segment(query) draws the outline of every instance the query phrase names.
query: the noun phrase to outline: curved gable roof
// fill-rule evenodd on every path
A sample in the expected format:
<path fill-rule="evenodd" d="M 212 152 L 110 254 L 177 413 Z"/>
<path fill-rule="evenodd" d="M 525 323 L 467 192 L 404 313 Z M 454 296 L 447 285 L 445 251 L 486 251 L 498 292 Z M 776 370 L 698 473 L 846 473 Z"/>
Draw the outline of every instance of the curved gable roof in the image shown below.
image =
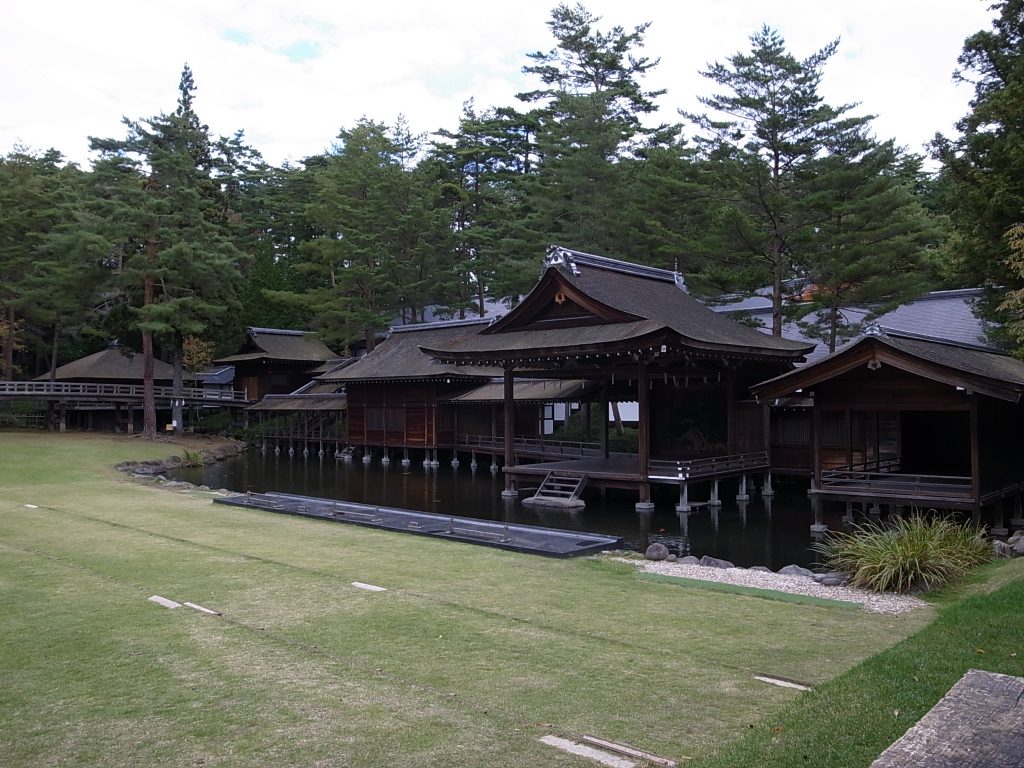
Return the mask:
<path fill-rule="evenodd" d="M 424 349 L 443 359 L 457 361 L 519 359 L 539 349 L 554 355 L 596 351 L 604 346 L 639 345 L 667 336 L 688 349 L 754 357 L 797 360 L 812 350 L 814 345 L 770 336 L 716 313 L 685 292 L 679 274 L 561 248 L 552 248 L 546 260 L 547 269 L 536 287 L 511 313 L 482 333 L 435 346 L 424 345 Z M 553 319 L 549 328 L 534 322 L 543 304 L 569 296 L 584 310 L 562 325 Z"/>
<path fill-rule="evenodd" d="M 752 387 L 752 391 L 759 400 L 781 397 L 837 377 L 855 368 L 874 362 L 895 367 L 930 380 L 1012 402 L 1020 402 L 1024 397 L 1024 362 L 999 352 L 963 346 L 943 341 L 880 333 L 863 336 L 821 360 Z"/>

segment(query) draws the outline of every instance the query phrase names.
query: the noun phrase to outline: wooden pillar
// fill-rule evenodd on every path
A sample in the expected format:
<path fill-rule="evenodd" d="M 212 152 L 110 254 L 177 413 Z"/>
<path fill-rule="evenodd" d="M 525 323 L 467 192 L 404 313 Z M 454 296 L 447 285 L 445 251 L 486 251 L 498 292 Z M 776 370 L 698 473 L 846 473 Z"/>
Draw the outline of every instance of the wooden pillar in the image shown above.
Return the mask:
<path fill-rule="evenodd" d="M 736 379 L 735 372 L 731 369 L 726 372 L 727 404 L 727 454 L 735 454 L 739 453 L 736 443 L 736 391 L 735 393 Z"/>
<path fill-rule="evenodd" d="M 609 432 L 608 421 L 609 399 L 609 387 L 607 381 L 603 381 L 601 386 L 600 395 L 601 421 L 600 444 L 600 453 L 603 458 L 608 458 L 609 454 L 608 443 Z"/>
<path fill-rule="evenodd" d="M 513 477 L 509 470 L 515 466 L 514 441 L 515 416 L 514 385 L 514 375 L 512 367 L 507 367 L 504 372 L 504 391 L 503 395 L 504 411 L 504 425 L 505 489 L 502 493 L 503 496 L 510 497 L 517 495 Z"/>
<path fill-rule="evenodd" d="M 848 408 L 844 411 L 845 423 L 845 427 L 847 436 L 846 455 L 846 461 L 847 467 L 852 467 L 853 463 L 853 428 L 851 412 Z"/>
<path fill-rule="evenodd" d="M 650 501 L 650 484 L 648 480 L 650 453 L 650 422 L 651 418 L 650 407 L 651 400 L 650 393 L 650 383 L 646 364 L 641 362 L 639 367 L 638 382 L 638 445 L 639 473 L 642 480 L 639 490 L 639 502 L 636 506 L 638 512 L 654 508 Z"/>
<path fill-rule="evenodd" d="M 818 486 L 820 482 L 821 466 L 821 411 L 816 403 L 812 409 L 812 471 L 811 484 L 812 490 Z"/>
<path fill-rule="evenodd" d="M 979 501 L 982 495 L 981 480 L 981 461 L 979 435 L 979 408 L 978 395 L 971 393 L 970 398 L 970 441 L 971 463 L 971 481 L 972 495 L 976 505 L 974 518 L 976 523 L 980 520 L 980 506 Z"/>

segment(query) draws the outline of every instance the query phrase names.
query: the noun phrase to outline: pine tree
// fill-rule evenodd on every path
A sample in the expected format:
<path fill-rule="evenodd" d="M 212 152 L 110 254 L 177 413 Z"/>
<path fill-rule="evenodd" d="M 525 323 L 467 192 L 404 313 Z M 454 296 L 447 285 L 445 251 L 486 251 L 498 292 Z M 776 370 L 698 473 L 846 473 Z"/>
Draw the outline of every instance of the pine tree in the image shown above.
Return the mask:
<path fill-rule="evenodd" d="M 952 221 L 953 233 L 945 249 L 945 273 L 951 285 L 986 286 L 991 290 L 980 308 L 987 317 L 999 320 L 1013 320 L 1003 314 L 1011 305 L 999 309 L 1003 288 L 1018 289 L 1024 286 L 1024 280 L 1019 269 L 1019 252 L 1014 250 L 1018 236 L 1006 234 L 1024 219 L 1024 41 L 1024 0 L 1001 0 L 990 7 L 996 13 L 991 29 L 980 31 L 966 38 L 953 79 L 974 86 L 969 112 L 956 123 L 957 137 L 936 136 L 932 143 L 933 156 L 942 163 L 939 188 L 945 211 Z"/>
<path fill-rule="evenodd" d="M 706 161 L 718 168 L 713 177 L 719 193 L 731 193 L 731 203 L 721 210 L 721 223 L 732 235 L 734 249 L 755 258 L 764 268 L 772 290 L 772 333 L 781 336 L 783 317 L 783 281 L 794 273 L 794 262 L 797 245 L 819 214 L 807 200 L 826 141 L 839 130 L 856 130 L 871 118 L 843 118 L 852 105 L 828 106 L 818 92 L 824 65 L 837 49 L 838 39 L 802 61 L 788 53 L 782 35 L 766 26 L 751 36 L 751 52 L 734 54 L 724 63 L 713 63 L 703 75 L 724 90 L 719 94 L 699 98 L 716 116 L 688 115 L 701 134 L 696 138 Z"/>
<path fill-rule="evenodd" d="M 129 309 L 131 327 L 141 332 L 144 369 L 144 436 L 156 435 L 155 399 L 153 389 L 154 338 L 160 337 L 169 344 L 180 372 L 181 344 L 186 336 L 203 334 L 212 326 L 225 320 L 235 299 L 241 255 L 224 229 L 224 204 L 219 198 L 221 190 L 214 176 L 214 145 L 207 127 L 200 122 L 193 108 L 194 80 L 187 64 L 180 79 L 178 104 L 174 112 L 136 121 L 125 119 L 127 134 L 124 139 L 91 139 L 91 147 L 101 153 L 94 166 L 93 180 L 96 210 L 103 218 L 102 233 L 110 240 L 116 259 L 123 300 Z"/>

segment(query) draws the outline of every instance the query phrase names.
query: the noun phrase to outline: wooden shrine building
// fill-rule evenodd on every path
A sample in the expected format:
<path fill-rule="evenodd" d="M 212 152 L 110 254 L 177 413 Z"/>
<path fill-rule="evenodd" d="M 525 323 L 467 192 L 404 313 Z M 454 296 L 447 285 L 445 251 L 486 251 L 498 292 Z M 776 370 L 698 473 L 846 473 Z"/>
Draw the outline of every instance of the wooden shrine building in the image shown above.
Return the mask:
<path fill-rule="evenodd" d="M 679 273 L 632 264 L 558 247 L 549 248 L 541 280 L 524 300 L 500 320 L 459 338 L 421 343 L 422 349 L 444 365 L 497 367 L 503 371 L 506 493 L 514 495 L 516 479 L 544 477 L 538 496 L 544 496 L 547 480 L 573 478 L 607 486 L 633 488 L 639 492 L 641 510 L 650 508 L 651 482 L 685 483 L 701 474 L 715 478 L 767 469 L 767 411 L 752 399 L 749 386 L 791 369 L 813 346 L 773 337 L 713 312 L 688 294 Z M 592 383 L 604 414 L 611 400 L 638 402 L 639 436 L 636 454 L 610 456 L 605 425 L 600 455 L 572 461 L 517 465 L 514 439 L 517 407 L 514 396 L 516 377 L 584 380 Z"/>
<path fill-rule="evenodd" d="M 435 345 L 475 333 L 488 324 L 489 320 L 467 320 L 392 327 L 386 339 L 363 357 L 346 367 L 318 378 L 319 383 L 344 386 L 347 401 L 346 440 L 349 446 L 360 446 L 366 456 L 375 449 L 386 453 L 391 449 L 417 449 L 427 452 L 431 461 L 436 461 L 436 450 L 456 445 L 456 428 L 455 409 L 445 403 L 448 399 L 473 389 L 490 380 L 495 372 L 484 368 L 440 363 L 421 353 L 419 345 Z"/>
<path fill-rule="evenodd" d="M 1024 464 L 1019 444 L 1024 428 L 1024 362 L 990 349 L 885 332 L 875 327 L 864 336 L 815 363 L 755 386 L 754 393 L 762 404 L 797 395 L 812 401 L 812 499 L 866 505 L 916 506 L 926 508 L 971 510 L 977 516 L 986 505 L 998 505 L 997 529 L 1001 529 L 1002 501 L 1012 501 L 1019 525 L 1021 492 L 1024 488 Z"/>
<path fill-rule="evenodd" d="M 230 365 L 235 367 L 234 389 L 244 391 L 248 401 L 257 401 L 270 394 L 287 394 L 295 391 L 310 381 L 316 375 L 327 372 L 341 363 L 344 359 L 335 354 L 313 333 L 291 330 L 250 327 L 247 331 L 246 341 L 237 353 L 214 361 L 217 365 Z"/>

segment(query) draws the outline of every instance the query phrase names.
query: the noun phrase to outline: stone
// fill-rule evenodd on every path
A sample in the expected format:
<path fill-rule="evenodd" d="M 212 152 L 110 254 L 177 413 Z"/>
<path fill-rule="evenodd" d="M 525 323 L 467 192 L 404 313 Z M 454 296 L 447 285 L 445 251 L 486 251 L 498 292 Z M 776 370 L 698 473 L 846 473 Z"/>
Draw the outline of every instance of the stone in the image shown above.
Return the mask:
<path fill-rule="evenodd" d="M 676 555 L 670 553 L 666 558 L 666 562 L 677 562 L 678 558 Z"/>
<path fill-rule="evenodd" d="M 732 562 L 722 559 L 709 556 L 703 556 L 699 561 L 698 565 L 709 567 L 724 569 L 737 567 Z"/>
<path fill-rule="evenodd" d="M 793 564 L 780 568 L 778 572 L 781 575 L 796 575 L 808 577 L 813 579 L 815 575 L 813 572 L 806 568 Z"/>
<path fill-rule="evenodd" d="M 665 560 L 670 554 L 667 546 L 656 541 L 648 546 L 645 552 L 645 557 L 649 560 L 658 561 Z"/>
<path fill-rule="evenodd" d="M 1007 542 L 1006 542 L 997 539 L 992 541 L 993 556 L 998 559 L 1008 559 L 1014 557 L 1015 553 L 1013 547 Z"/>
<path fill-rule="evenodd" d="M 748 570 L 758 572 L 771 573 L 775 573 L 771 569 L 765 566 L 760 565 L 751 566 Z"/>
<path fill-rule="evenodd" d="M 849 574 L 838 572 L 827 572 L 825 573 L 818 573 L 813 575 L 814 580 L 820 584 L 822 584 L 828 579 L 834 579 L 840 582 L 849 582 Z"/>
<path fill-rule="evenodd" d="M 681 564 L 688 565 L 700 565 L 700 559 L 692 555 L 688 555 L 681 558 L 677 561 Z"/>
<path fill-rule="evenodd" d="M 1016 554 L 1014 555 L 1017 556 L 1024 555 L 1024 537 L 1018 539 L 1012 544 L 1010 544 L 1011 547 Z"/>
<path fill-rule="evenodd" d="M 1012 546 L 1014 544 L 1019 540 L 1024 539 L 1024 530 L 1017 530 L 1011 534 L 1007 542 L 1009 544 Z"/>
<path fill-rule="evenodd" d="M 843 586 L 845 582 L 842 579 L 830 576 L 827 576 L 818 582 L 823 586 L 832 587 Z"/>

